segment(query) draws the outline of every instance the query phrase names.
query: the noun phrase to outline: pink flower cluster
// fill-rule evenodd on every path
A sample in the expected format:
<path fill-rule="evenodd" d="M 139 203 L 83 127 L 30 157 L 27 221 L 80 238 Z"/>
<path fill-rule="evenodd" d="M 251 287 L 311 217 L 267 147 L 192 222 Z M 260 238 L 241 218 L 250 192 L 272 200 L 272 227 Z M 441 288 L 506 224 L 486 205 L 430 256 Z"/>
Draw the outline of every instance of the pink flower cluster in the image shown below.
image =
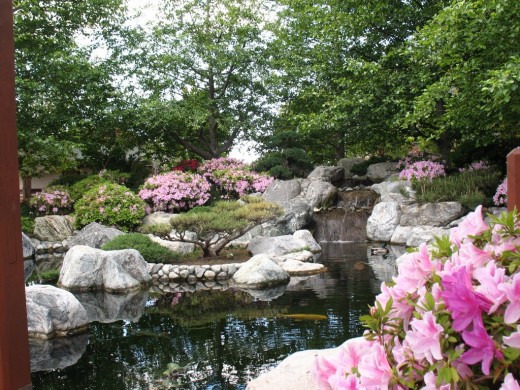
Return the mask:
<path fill-rule="evenodd" d="M 147 212 L 162 211 L 173 212 L 187 209 L 204 204 L 209 200 L 211 185 L 200 175 L 187 172 L 173 171 L 168 173 L 151 177 L 147 179 L 138 195 L 149 205 Z"/>
<path fill-rule="evenodd" d="M 490 169 L 490 167 L 487 161 L 481 160 L 480 161 L 469 164 L 467 168 L 459 168 L 459 172 L 463 173 L 464 172 L 468 172 L 482 170 Z"/>
<path fill-rule="evenodd" d="M 418 181 L 426 179 L 430 181 L 436 177 L 445 176 L 444 165 L 432 161 L 424 160 L 415 162 L 407 166 L 400 172 L 399 177 L 401 179 L 405 179 L 409 181 L 417 180 Z"/>
<path fill-rule="evenodd" d="M 507 203 L 507 178 L 505 178 L 501 184 L 497 187 L 497 191 L 493 197 L 493 201 L 496 206 L 506 205 Z"/>
<path fill-rule="evenodd" d="M 222 197 L 226 199 L 233 198 L 238 198 L 249 193 L 260 192 L 264 192 L 267 187 L 271 184 L 274 179 L 269 176 L 255 172 L 250 170 L 250 166 L 238 160 L 231 158 L 219 158 L 206 161 L 199 168 L 199 172 L 222 193 Z"/>
<path fill-rule="evenodd" d="M 36 194 L 32 196 L 29 202 L 30 206 L 39 214 L 43 215 L 56 214 L 65 214 L 71 211 L 73 203 L 67 191 L 56 189 L 48 189 Z"/>
<path fill-rule="evenodd" d="M 520 214 L 506 213 L 494 218 L 490 227 L 484 222 L 480 206 L 457 227 L 452 229 L 449 237 L 439 239 L 430 247 L 422 243 L 418 251 L 404 255 L 398 265 L 398 273 L 391 284 L 383 284 L 369 315 L 362 318 L 369 329 L 362 338 L 349 340 L 339 347 L 333 357 L 318 356 L 315 363 L 315 375 L 322 389 L 458 389 L 476 383 L 486 386 L 506 390 L 519 389 L 520 367 L 520 268 Z"/>

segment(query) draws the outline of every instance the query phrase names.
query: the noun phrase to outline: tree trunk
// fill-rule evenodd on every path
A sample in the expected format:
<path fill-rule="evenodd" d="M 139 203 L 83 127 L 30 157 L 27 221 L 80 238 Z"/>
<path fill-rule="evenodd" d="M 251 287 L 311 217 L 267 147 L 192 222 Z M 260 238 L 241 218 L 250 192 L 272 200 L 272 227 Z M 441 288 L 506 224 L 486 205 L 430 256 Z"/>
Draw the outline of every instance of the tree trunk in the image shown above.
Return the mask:
<path fill-rule="evenodd" d="M 336 160 L 338 161 L 343 158 L 345 157 L 345 148 L 344 135 L 342 131 L 336 133 L 337 142 L 336 145 Z"/>
<path fill-rule="evenodd" d="M 32 194 L 32 177 L 28 176 L 30 177 L 22 177 L 22 201 L 27 202 L 30 198 Z"/>

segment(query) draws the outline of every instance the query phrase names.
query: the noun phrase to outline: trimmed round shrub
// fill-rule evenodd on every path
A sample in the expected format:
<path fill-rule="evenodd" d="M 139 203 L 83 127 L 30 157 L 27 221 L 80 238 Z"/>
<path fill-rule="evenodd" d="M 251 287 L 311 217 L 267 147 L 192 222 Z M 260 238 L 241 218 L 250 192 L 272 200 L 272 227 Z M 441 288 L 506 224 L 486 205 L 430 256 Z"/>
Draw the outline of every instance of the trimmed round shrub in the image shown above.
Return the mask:
<path fill-rule="evenodd" d="M 200 175 L 187 172 L 173 171 L 168 173 L 154 176 L 146 180 L 139 193 L 140 198 L 144 200 L 148 205 L 147 212 L 163 211 L 170 212 L 185 210 L 205 204 L 210 198 L 210 184 Z"/>
<path fill-rule="evenodd" d="M 111 226 L 113 225 L 124 231 L 135 228 L 141 221 L 145 214 L 145 203 L 134 193 L 126 187 L 112 183 L 102 183 L 86 192 L 80 200 L 76 202 L 75 206 L 76 224 L 79 228 L 93 222 L 98 222 L 105 225 Z"/>
<path fill-rule="evenodd" d="M 101 184 L 110 183 L 109 180 L 96 174 L 87 177 L 77 182 L 70 187 L 69 192 L 72 199 L 75 202 L 81 199 L 85 193 L 92 189 L 92 188 L 97 187 Z"/>
<path fill-rule="evenodd" d="M 49 187 L 34 195 L 30 198 L 29 203 L 30 207 L 39 215 L 61 215 L 70 213 L 72 209 L 72 200 L 67 190 L 63 187 L 56 186 L 54 187 Z"/>
<path fill-rule="evenodd" d="M 199 172 L 213 185 L 220 194 L 223 199 L 237 199 L 246 194 L 258 192 L 264 192 L 274 179 L 267 175 L 255 172 L 250 170 L 250 166 L 238 160 L 231 158 L 219 158 L 206 161 L 199 169 Z"/>
<path fill-rule="evenodd" d="M 140 252 L 140 253 L 147 262 L 152 263 L 170 263 L 177 262 L 181 257 L 181 253 L 174 252 L 163 246 L 153 241 L 146 235 L 139 233 L 128 233 L 117 237 L 103 245 L 101 249 L 106 250 L 111 250 L 134 249 Z"/>

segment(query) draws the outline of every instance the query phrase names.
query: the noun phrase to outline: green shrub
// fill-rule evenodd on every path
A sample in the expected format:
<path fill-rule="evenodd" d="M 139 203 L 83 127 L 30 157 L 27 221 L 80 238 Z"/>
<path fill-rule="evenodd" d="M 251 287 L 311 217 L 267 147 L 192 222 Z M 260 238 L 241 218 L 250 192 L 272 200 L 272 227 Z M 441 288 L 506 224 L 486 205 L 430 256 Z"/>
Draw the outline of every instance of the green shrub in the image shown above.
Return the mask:
<path fill-rule="evenodd" d="M 253 168 L 257 171 L 267 172 L 273 177 L 284 180 L 296 177 L 305 177 L 314 167 L 310 158 L 303 149 L 293 147 L 291 148 L 286 148 L 282 150 L 269 152 L 267 153 L 256 161 Z"/>
<path fill-rule="evenodd" d="M 28 279 L 27 281 L 30 282 L 42 283 L 43 282 L 51 282 L 59 280 L 60 270 L 59 268 L 57 269 L 50 269 L 45 271 L 39 272 L 35 270 Z"/>
<path fill-rule="evenodd" d="M 75 203 L 82 198 L 84 194 L 93 188 L 98 186 L 104 183 L 109 183 L 109 180 L 100 176 L 96 174 L 87 177 L 77 182 L 69 188 L 69 192 L 70 196 Z"/>
<path fill-rule="evenodd" d="M 21 223 L 22 231 L 29 236 L 32 236 L 34 232 L 34 220 L 36 216 L 36 214 L 31 208 L 27 202 L 23 202 L 20 206 L 21 210 Z"/>
<path fill-rule="evenodd" d="M 70 187 L 77 183 L 78 182 L 84 179 L 89 176 L 86 174 L 74 173 L 70 173 L 68 174 L 64 174 L 50 183 L 51 186 L 63 186 Z"/>
<path fill-rule="evenodd" d="M 81 199 L 76 202 L 75 208 L 76 224 L 78 228 L 82 227 L 92 222 L 97 222 L 109 226 L 114 225 L 124 231 L 135 228 L 141 221 L 145 214 L 145 203 L 134 193 L 126 187 L 117 184 L 105 182 L 91 189 L 85 193 Z"/>
<path fill-rule="evenodd" d="M 492 198 L 499 183 L 501 178 L 500 174 L 489 169 L 485 170 L 470 171 L 459 173 L 444 177 L 434 178 L 431 182 L 425 181 L 419 184 L 415 183 L 412 184 L 418 201 L 424 202 L 459 201 L 465 208 L 472 209 L 481 204 L 485 206 L 493 206 Z"/>
<path fill-rule="evenodd" d="M 137 249 L 143 257 L 148 263 L 171 263 L 176 262 L 181 258 L 181 254 L 170 250 L 153 241 L 146 235 L 138 233 L 128 233 L 117 237 L 103 245 L 101 249 L 106 250 Z"/>

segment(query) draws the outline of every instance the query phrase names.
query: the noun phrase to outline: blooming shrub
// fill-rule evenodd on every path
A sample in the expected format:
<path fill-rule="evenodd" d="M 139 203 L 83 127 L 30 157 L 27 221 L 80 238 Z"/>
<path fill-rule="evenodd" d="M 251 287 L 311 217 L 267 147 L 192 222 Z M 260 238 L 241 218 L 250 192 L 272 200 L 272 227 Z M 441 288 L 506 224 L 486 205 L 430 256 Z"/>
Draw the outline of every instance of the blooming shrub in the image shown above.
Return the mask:
<path fill-rule="evenodd" d="M 98 222 L 102 224 L 110 226 L 114 225 L 122 230 L 127 231 L 139 225 L 145 214 L 145 203 L 134 193 L 126 187 L 113 183 L 103 183 L 86 192 L 80 200 L 76 202 L 75 206 L 76 226 L 81 227 L 93 222 Z"/>
<path fill-rule="evenodd" d="M 452 229 L 449 237 L 437 238 L 435 244 L 430 247 L 422 243 L 418 251 L 404 255 L 398 266 L 398 274 L 390 284 L 383 284 L 369 315 L 361 318 L 369 329 L 362 338 L 349 340 L 340 347 L 336 356 L 332 358 L 317 357 L 315 364 L 315 373 L 322 388 L 343 389 L 463 389 L 497 388 L 502 383 L 501 389 L 519 389 L 520 367 L 520 270 L 520 215 L 516 211 L 493 218 L 490 228 L 484 223 L 480 206 L 456 228 Z"/>
<path fill-rule="evenodd" d="M 225 199 L 236 199 L 247 194 L 257 192 L 264 192 L 267 187 L 271 184 L 274 179 L 270 176 L 251 171 L 249 165 L 232 158 L 219 158 L 206 161 L 199 168 L 199 172 L 221 193 L 221 197 Z"/>
<path fill-rule="evenodd" d="M 200 162 L 196 161 L 198 160 L 183 160 L 179 162 L 176 166 L 172 168 L 172 171 L 193 172 L 196 172 L 198 167 L 200 166 Z"/>
<path fill-rule="evenodd" d="M 507 178 L 505 178 L 502 183 L 498 186 L 495 194 L 493 197 L 493 201 L 496 206 L 506 205 L 507 203 Z"/>
<path fill-rule="evenodd" d="M 65 188 L 53 187 L 55 188 L 47 188 L 31 197 L 29 204 L 31 208 L 35 210 L 38 215 L 60 215 L 69 213 L 72 208 L 72 200 L 69 194 Z"/>
<path fill-rule="evenodd" d="M 467 168 L 459 168 L 459 172 L 463 173 L 464 172 L 469 172 L 482 170 L 486 170 L 491 168 L 487 162 L 483 160 L 479 160 L 481 161 L 470 163 Z"/>
<path fill-rule="evenodd" d="M 436 177 L 445 176 L 444 164 L 434 162 L 432 161 L 424 160 L 422 161 L 418 161 L 406 166 L 400 173 L 399 176 L 400 179 L 405 179 L 409 181 L 417 180 L 418 181 L 424 180 L 426 179 L 430 181 Z"/>
<path fill-rule="evenodd" d="M 173 171 L 168 173 L 154 176 L 146 180 L 139 193 L 140 198 L 148 203 L 147 212 L 162 211 L 172 212 L 188 209 L 205 204 L 210 199 L 210 185 L 201 175 L 185 172 Z"/>

